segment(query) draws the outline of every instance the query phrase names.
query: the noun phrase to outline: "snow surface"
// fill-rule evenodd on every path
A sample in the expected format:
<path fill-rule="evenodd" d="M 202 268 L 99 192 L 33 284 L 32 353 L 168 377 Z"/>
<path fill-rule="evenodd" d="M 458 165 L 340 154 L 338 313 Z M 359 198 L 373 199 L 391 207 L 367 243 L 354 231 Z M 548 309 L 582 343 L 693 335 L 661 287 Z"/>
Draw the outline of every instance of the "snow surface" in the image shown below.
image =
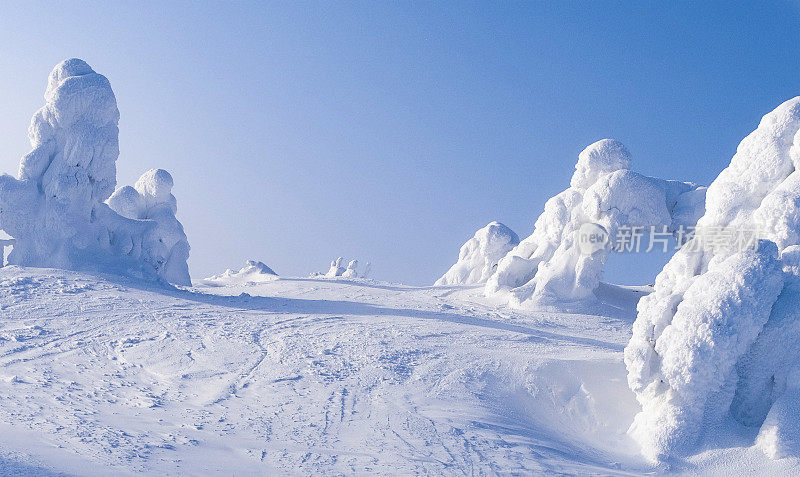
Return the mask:
<path fill-rule="evenodd" d="M 772 461 L 756 445 L 755 431 L 733 426 L 719 430 L 725 444 L 664 467 L 647 463 L 626 431 L 637 410 L 634 394 L 627 387 L 621 353 L 629 337 L 635 304 L 644 290 L 601 285 L 597 290 L 602 302 L 587 310 L 536 312 L 511 309 L 482 295 L 480 287 L 410 287 L 376 282 L 283 277 L 266 282 L 181 290 L 159 288 L 142 281 L 64 271 L 13 267 L 0 268 L 0 470 L 24 473 L 89 475 L 306 474 L 521 474 L 624 475 L 669 471 L 693 474 L 797 473 L 797 457 Z"/>
<path fill-rule="evenodd" d="M 707 189 L 705 214 L 698 222 L 698 231 L 694 238 L 675 254 L 656 279 L 654 292 L 640 301 L 631 341 L 625 351 L 629 383 L 643 408 L 630 430 L 650 459 L 661 459 L 692 452 L 729 419 L 757 429 L 764 424 L 760 441 L 766 452 L 776 457 L 797 444 L 797 417 L 791 418 L 795 396 L 789 395 L 782 402 L 780 396 L 795 384 L 786 378 L 800 362 L 796 349 L 800 334 L 798 306 L 798 270 L 800 266 L 800 173 L 796 172 L 800 159 L 800 96 L 784 103 L 764 117 L 756 130 L 742 140 L 730 164 Z M 748 230 L 753 230 L 762 240 L 755 251 L 738 251 L 714 246 L 711 237 L 720 230 Z M 774 412 L 769 411 L 776 400 L 781 402 Z M 769 412 L 774 417 L 764 423 Z"/>
<path fill-rule="evenodd" d="M 663 227 L 672 232 L 679 226 L 693 226 L 703 210 L 705 188 L 692 183 L 658 179 L 644 176 L 631 171 L 631 155 L 622 143 L 611 139 L 603 139 L 586 147 L 580 154 L 569 188 L 547 201 L 544 211 L 536 221 L 533 234 L 521 242 L 499 261 L 495 272 L 486 280 L 486 294 L 504 297 L 515 307 L 538 306 L 569 301 L 593 300 L 595 291 L 599 285 L 610 250 L 607 246 L 588 254 L 578 246 L 579 230 L 586 224 L 597 224 L 611 237 L 615 237 L 622 227 Z"/>
<path fill-rule="evenodd" d="M 501 223 L 494 221 L 476 232 L 473 237 L 462 246 L 459 253 L 458 261 L 440 278 L 435 282 L 435 286 L 458 285 L 467 285 L 484 284 L 495 271 L 500 260 L 512 249 L 519 244 L 519 237 L 509 228 Z"/>

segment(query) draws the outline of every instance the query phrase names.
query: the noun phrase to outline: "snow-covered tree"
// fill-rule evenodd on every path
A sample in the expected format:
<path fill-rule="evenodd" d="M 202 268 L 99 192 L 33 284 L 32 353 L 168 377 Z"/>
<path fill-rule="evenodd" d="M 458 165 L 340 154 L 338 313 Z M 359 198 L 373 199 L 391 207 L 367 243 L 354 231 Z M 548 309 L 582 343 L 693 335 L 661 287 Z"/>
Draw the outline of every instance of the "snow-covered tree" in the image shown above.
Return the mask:
<path fill-rule="evenodd" d="M 29 128 L 29 137 L 32 149 L 21 161 L 17 179 L 7 175 L 0 176 L 0 228 L 16 240 L 8 262 L 15 265 L 79 269 L 96 268 L 151 277 L 158 276 L 175 283 L 188 284 L 188 270 L 185 263 L 189 253 L 185 238 L 167 245 L 169 253 L 163 254 L 162 244 L 183 233 L 171 209 L 172 223 L 163 212 L 152 212 L 154 220 L 132 220 L 113 211 L 105 202 L 113 194 L 116 184 L 116 161 L 119 155 L 118 134 L 119 111 L 109 81 L 80 59 L 68 59 L 56 66 L 49 77 L 45 95 L 45 105 L 34 115 Z"/>
<path fill-rule="evenodd" d="M 588 253 L 578 245 L 578 233 L 585 224 L 597 224 L 613 238 L 622 227 L 662 226 L 671 231 L 680 226 L 693 225 L 701 214 L 705 189 L 692 183 L 663 180 L 644 176 L 630 170 L 631 156 L 624 144 L 611 139 L 604 139 L 590 145 L 581 152 L 568 188 L 546 202 L 544 211 L 536 221 L 533 234 L 522 241 L 499 261 L 496 270 L 487 280 L 485 290 L 488 295 L 507 295 L 512 305 L 522 306 L 528 303 L 581 300 L 591 297 L 601 280 L 603 269 L 609 253 L 609 247 L 599 248 Z"/>
<path fill-rule="evenodd" d="M 519 238 L 511 229 L 501 223 L 493 221 L 476 232 L 460 249 L 458 260 L 444 275 L 435 282 L 434 286 L 455 285 L 469 285 L 485 283 L 497 267 L 499 261 L 512 249 L 519 244 Z"/>
<path fill-rule="evenodd" d="M 33 116 L 29 129 L 29 139 L 33 150 L 22 158 L 17 179 L 5 175 L 0 178 L 0 227 L 17 240 L 14 249 L 9 256 L 10 263 L 19 265 L 69 267 L 81 259 L 82 252 L 96 245 L 103 231 L 98 212 L 117 184 L 115 162 L 119 153 L 117 124 L 119 116 L 114 95 L 107 78 L 94 72 L 83 60 L 71 59 L 58 64 L 50 74 L 45 94 L 45 105 Z"/>
<path fill-rule="evenodd" d="M 133 187 L 126 186 L 117 190 L 108 200 L 108 205 L 119 214 L 130 219 L 155 221 L 156 226 L 148 236 L 151 249 L 149 254 L 156 266 L 159 275 L 170 283 L 191 286 L 191 281 L 187 264 L 190 248 L 182 226 L 175 216 L 177 209 L 177 201 L 171 192 L 173 185 L 173 178 L 166 170 L 152 169 L 143 174 Z"/>
<path fill-rule="evenodd" d="M 632 338 L 624 352 L 629 384 L 642 406 L 629 432 L 641 444 L 644 454 L 653 459 L 684 453 L 702 438 L 702 430 L 709 428 L 729 414 L 747 426 L 764 426 L 759 442 L 770 454 L 780 454 L 776 449 L 792 449 L 792 444 L 778 440 L 796 438 L 796 418 L 785 411 L 795 408 L 796 392 L 784 393 L 797 386 L 787 376 L 796 371 L 800 333 L 800 314 L 797 310 L 800 257 L 800 136 L 800 96 L 784 103 L 764 117 L 757 128 L 741 142 L 730 164 L 708 188 L 705 214 L 699 221 L 696 236 L 675 254 L 656 279 L 654 292 L 640 301 Z M 754 249 L 713 247 L 713 235 L 721 230 L 752 231 L 760 240 Z M 767 415 L 781 415 L 792 422 L 784 424 L 786 432 L 777 431 L 775 418 L 765 422 Z M 778 404 L 784 394 L 790 395 L 784 404 Z"/>
<path fill-rule="evenodd" d="M 363 274 L 357 271 L 358 264 L 358 260 L 351 260 L 346 267 L 344 266 L 345 260 L 343 257 L 339 257 L 332 261 L 329 270 L 325 273 L 315 273 L 311 275 L 315 277 L 323 276 L 329 278 L 335 278 L 339 277 L 346 278 L 366 278 L 370 271 L 371 266 L 369 262 L 366 263 Z"/>
<path fill-rule="evenodd" d="M 344 259 L 343 257 L 339 257 L 332 261 L 329 269 L 325 276 L 331 278 L 340 276 L 344 273 L 345 269 L 342 265 Z"/>
<path fill-rule="evenodd" d="M 348 264 L 346 270 L 340 275 L 344 278 L 357 278 L 358 274 L 356 270 L 358 265 L 358 260 L 351 260 Z"/>

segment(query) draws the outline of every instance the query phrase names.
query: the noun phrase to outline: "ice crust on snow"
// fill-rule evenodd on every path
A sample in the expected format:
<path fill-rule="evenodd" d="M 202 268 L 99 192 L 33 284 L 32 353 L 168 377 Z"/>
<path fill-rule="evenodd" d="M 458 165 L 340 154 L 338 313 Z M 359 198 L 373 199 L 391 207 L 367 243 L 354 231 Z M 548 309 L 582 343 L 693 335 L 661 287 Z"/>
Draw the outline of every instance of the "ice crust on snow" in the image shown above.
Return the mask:
<path fill-rule="evenodd" d="M 486 281 L 486 294 L 508 296 L 511 305 L 522 306 L 529 304 L 585 300 L 592 297 L 602 277 L 603 268 L 610 252 L 607 246 L 590 254 L 582 253 L 577 244 L 577 233 L 583 224 L 592 223 L 599 225 L 612 237 L 623 227 L 662 226 L 671 232 L 680 226 L 693 225 L 702 213 L 705 189 L 692 183 L 652 178 L 631 171 L 631 155 L 622 143 L 611 139 L 604 139 L 592 144 L 581 152 L 570 183 L 570 187 L 547 201 L 544 211 L 536 221 L 533 234 L 523 240 L 499 261 L 496 270 Z"/>
<path fill-rule="evenodd" d="M 17 265 L 74 269 L 96 268 L 162 279 L 178 284 L 188 284 L 188 245 L 180 225 L 174 217 L 174 202 L 157 213 L 155 205 L 169 199 L 145 194 L 146 207 L 154 217 L 140 220 L 131 208 L 120 215 L 105 203 L 116 187 L 116 161 L 119 155 L 118 132 L 119 111 L 109 81 L 81 60 L 72 58 L 57 65 L 49 76 L 44 105 L 33 117 L 28 132 L 32 150 L 22 158 L 16 179 L 7 175 L 0 176 L 0 228 L 16 240 L 7 262 Z M 126 189 L 123 193 L 129 201 L 118 201 L 134 207 L 133 191 Z M 163 193 L 162 184 L 151 184 Z M 160 172 L 154 180 L 166 179 Z M 171 220 L 165 211 L 171 207 Z"/>
<path fill-rule="evenodd" d="M 459 253 L 458 261 L 440 278 L 435 282 L 434 286 L 457 285 L 472 285 L 485 283 L 497 267 L 499 261 L 514 247 L 519 244 L 519 237 L 511 229 L 499 222 L 493 221 L 476 232 L 473 237 L 462 246 Z"/>
<path fill-rule="evenodd" d="M 729 165 L 708 188 L 705 209 L 692 242 L 677 252 L 656 279 L 654 292 L 640 301 L 631 340 L 624 352 L 629 384 L 643 408 L 628 431 L 641 444 L 644 454 L 653 460 L 687 453 L 704 438 L 700 431 L 718 425 L 728 414 L 745 426 L 762 426 L 758 444 L 769 454 L 777 457 L 797 444 L 797 417 L 789 411 L 796 408 L 795 382 L 798 355 L 796 343 L 800 340 L 798 270 L 800 266 L 800 172 L 796 171 L 800 158 L 800 97 L 788 100 L 762 119 L 757 129 L 743 139 Z M 710 235 L 716 231 L 738 229 L 756 230 L 761 241 L 755 251 L 740 251 L 711 246 Z"/>

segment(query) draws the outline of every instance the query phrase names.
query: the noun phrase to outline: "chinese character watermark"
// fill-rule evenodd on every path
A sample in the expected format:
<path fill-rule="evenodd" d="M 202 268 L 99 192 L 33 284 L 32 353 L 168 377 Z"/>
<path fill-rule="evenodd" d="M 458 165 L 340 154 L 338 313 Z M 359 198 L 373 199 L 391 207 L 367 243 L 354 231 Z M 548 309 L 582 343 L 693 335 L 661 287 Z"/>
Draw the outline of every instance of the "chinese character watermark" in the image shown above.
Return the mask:
<path fill-rule="evenodd" d="M 671 246 L 675 251 L 686 246 L 686 251 L 693 252 L 708 250 L 716 252 L 733 252 L 754 249 L 761 234 L 756 227 L 690 226 L 680 226 L 672 228 L 663 225 L 657 226 L 621 226 L 611 233 L 602 226 L 594 223 L 584 223 L 576 233 L 576 244 L 582 254 L 591 255 L 601 250 L 609 250 L 619 253 L 645 253 L 656 252 L 667 253 Z"/>

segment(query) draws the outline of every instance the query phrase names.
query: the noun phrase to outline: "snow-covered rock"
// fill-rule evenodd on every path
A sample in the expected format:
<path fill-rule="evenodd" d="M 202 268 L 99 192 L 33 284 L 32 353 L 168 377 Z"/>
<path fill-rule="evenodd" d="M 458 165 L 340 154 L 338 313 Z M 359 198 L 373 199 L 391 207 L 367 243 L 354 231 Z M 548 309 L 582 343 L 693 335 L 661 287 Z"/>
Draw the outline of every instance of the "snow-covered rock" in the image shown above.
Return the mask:
<path fill-rule="evenodd" d="M 444 275 L 435 282 L 435 286 L 454 285 L 463 285 L 484 284 L 495 271 L 500 260 L 512 249 L 519 244 L 519 238 L 511 229 L 501 223 L 494 221 L 476 232 L 474 236 L 461 247 L 458 260 Z"/>
<path fill-rule="evenodd" d="M 544 211 L 536 221 L 533 234 L 521 242 L 499 261 L 495 271 L 487 280 L 485 290 L 488 295 L 507 295 L 512 305 L 523 306 L 527 303 L 541 303 L 583 300 L 591 297 L 600 282 L 611 244 L 591 249 L 588 253 L 580 244 L 582 227 L 591 223 L 609 237 L 615 237 L 623 227 L 662 227 L 672 232 L 680 226 L 690 226 L 702 212 L 704 189 L 692 183 L 663 180 L 644 176 L 630 170 L 631 155 L 622 143 L 611 139 L 604 139 L 585 148 L 580 154 L 569 188 L 547 201 Z"/>
<path fill-rule="evenodd" d="M 68 59 L 56 66 L 50 75 L 45 94 L 45 104 L 33 117 L 28 131 L 32 151 L 22 158 L 17 179 L 7 175 L 0 176 L 0 229 L 16 239 L 8 260 L 9 264 L 74 269 L 98 269 L 164 279 L 177 284 L 189 284 L 187 262 L 189 248 L 180 223 L 176 220 L 174 199 L 169 192 L 171 177 L 163 171 L 142 179 L 141 191 L 125 188 L 113 203 L 124 205 L 119 215 L 105 203 L 116 187 L 116 161 L 119 155 L 118 134 L 119 111 L 109 81 L 80 59 Z M 141 194 L 145 203 L 138 205 L 135 193 Z M 146 210 L 147 220 L 140 220 L 139 210 Z"/>
<path fill-rule="evenodd" d="M 800 147 L 800 96 L 784 103 L 764 117 L 757 128 L 741 142 L 730 164 L 707 189 L 706 212 L 698 222 L 698 232 L 670 261 L 656 278 L 654 292 L 640 301 L 632 338 L 624 352 L 629 384 L 643 408 L 630 431 L 651 459 L 684 453 L 700 440 L 699 426 L 717 423 L 729 413 L 744 425 L 760 426 L 776 400 L 790 384 L 785 376 L 797 360 L 796 344 L 800 337 L 797 311 L 800 228 Z M 743 250 L 743 246 L 728 248 L 715 245 L 720 234 L 730 232 L 749 233 L 761 240 L 755 250 Z M 764 430 L 763 435 L 777 436 Z"/>

